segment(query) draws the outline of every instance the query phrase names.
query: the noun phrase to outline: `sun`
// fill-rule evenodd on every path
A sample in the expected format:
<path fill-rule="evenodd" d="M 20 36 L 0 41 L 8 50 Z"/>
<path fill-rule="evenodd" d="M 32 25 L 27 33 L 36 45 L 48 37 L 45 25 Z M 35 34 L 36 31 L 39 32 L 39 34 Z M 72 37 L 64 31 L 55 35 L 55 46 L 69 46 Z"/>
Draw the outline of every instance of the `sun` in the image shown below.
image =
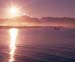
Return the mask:
<path fill-rule="evenodd" d="M 18 10 L 16 7 L 13 7 L 9 9 L 9 12 L 12 14 L 17 14 Z"/>
<path fill-rule="evenodd" d="M 18 16 L 20 16 L 29 15 L 25 12 L 24 8 L 20 7 L 22 6 L 11 5 L 7 7 L 5 11 L 6 17 L 7 18 L 14 18 Z"/>
<path fill-rule="evenodd" d="M 13 7 L 9 7 L 8 10 L 9 18 L 14 18 L 12 17 L 20 16 L 20 9 L 18 7 L 12 6 Z"/>

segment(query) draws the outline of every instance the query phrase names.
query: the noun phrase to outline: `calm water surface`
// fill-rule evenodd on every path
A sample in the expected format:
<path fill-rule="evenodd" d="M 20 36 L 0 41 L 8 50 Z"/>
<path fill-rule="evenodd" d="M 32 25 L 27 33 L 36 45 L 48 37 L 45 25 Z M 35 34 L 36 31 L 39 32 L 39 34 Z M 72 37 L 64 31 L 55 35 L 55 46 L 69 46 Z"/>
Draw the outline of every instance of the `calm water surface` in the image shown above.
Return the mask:
<path fill-rule="evenodd" d="M 0 28 L 0 62 L 75 62 L 75 29 L 63 28 L 59 30 L 58 29 L 50 28 L 20 28 L 22 29 L 16 28 Z"/>

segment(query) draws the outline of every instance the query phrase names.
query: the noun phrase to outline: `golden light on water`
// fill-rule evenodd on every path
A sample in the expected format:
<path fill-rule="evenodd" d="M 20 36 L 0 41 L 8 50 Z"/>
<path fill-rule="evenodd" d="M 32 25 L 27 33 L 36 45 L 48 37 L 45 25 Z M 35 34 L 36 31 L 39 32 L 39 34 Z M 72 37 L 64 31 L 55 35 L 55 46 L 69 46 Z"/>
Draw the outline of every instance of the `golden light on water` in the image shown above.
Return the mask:
<path fill-rule="evenodd" d="M 9 51 L 10 57 L 9 62 L 13 62 L 14 60 L 14 56 L 16 48 L 16 41 L 18 33 L 18 29 L 14 28 L 13 28 L 9 30 L 10 40 L 10 44 L 9 49 L 10 47 L 10 53 Z"/>

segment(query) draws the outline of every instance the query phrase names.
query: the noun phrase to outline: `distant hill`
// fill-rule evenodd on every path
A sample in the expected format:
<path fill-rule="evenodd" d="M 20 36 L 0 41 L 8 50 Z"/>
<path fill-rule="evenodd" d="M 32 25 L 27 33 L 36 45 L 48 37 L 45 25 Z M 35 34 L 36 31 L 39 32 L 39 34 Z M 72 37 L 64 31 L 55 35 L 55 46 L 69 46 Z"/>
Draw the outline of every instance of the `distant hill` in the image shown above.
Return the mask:
<path fill-rule="evenodd" d="M 0 26 L 57 26 L 70 27 L 75 27 L 75 18 L 63 17 L 44 17 L 37 19 L 39 18 L 35 18 L 27 16 L 20 16 L 18 17 L 7 19 L 2 18 L 4 19 L 0 19 Z"/>

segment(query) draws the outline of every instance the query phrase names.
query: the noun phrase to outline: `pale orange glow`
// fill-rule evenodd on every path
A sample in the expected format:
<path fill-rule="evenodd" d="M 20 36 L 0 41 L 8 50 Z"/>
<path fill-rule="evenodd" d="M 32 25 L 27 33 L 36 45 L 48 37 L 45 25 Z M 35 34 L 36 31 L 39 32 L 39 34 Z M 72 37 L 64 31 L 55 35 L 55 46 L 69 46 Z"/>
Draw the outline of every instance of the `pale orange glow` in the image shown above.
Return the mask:
<path fill-rule="evenodd" d="M 9 30 L 10 38 L 10 44 L 9 49 L 10 47 L 10 54 L 9 52 L 10 56 L 9 62 L 13 62 L 14 60 L 14 55 L 16 47 L 16 41 L 18 33 L 18 29 L 14 28 L 13 28 Z"/>

